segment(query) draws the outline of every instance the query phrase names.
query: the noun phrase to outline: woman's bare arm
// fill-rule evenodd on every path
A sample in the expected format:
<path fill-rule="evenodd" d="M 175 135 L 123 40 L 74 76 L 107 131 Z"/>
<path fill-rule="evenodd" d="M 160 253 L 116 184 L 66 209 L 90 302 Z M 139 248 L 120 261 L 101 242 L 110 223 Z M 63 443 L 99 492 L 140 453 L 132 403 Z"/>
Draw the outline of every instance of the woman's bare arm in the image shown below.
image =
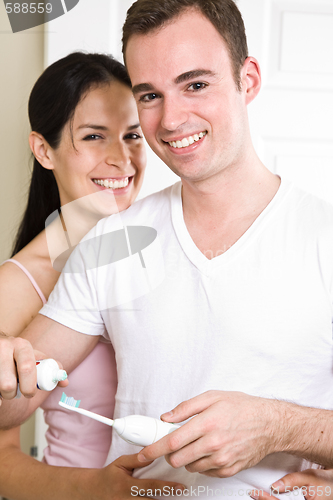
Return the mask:
<path fill-rule="evenodd" d="M 165 481 L 144 479 L 133 479 L 132 474 L 133 469 L 148 465 L 138 462 L 136 454 L 121 457 L 108 466 L 102 469 L 89 469 L 51 466 L 40 462 L 21 452 L 19 442 L 19 428 L 14 428 L 8 431 L 0 431 L 0 495 L 15 500 L 97 500 L 107 500 L 111 498 L 115 500 L 133 499 L 132 488 L 136 490 L 163 490 L 163 486 L 177 488 L 177 484 Z"/>

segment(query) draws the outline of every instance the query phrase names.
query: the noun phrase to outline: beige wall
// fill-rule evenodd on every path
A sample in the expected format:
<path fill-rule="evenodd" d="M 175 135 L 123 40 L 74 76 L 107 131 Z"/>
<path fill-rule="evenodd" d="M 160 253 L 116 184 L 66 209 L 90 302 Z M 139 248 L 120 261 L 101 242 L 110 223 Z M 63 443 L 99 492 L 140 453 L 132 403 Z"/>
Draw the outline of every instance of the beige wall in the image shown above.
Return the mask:
<path fill-rule="evenodd" d="M 4 3 L 0 1 L 0 118 L 0 144 L 1 148 L 0 183 L 0 262 L 9 256 L 13 240 L 22 211 L 25 205 L 31 165 L 27 139 L 29 132 L 29 127 L 27 115 L 27 102 L 31 87 L 43 69 L 44 47 L 44 37 L 43 26 L 13 34 L 10 25 L 5 9 Z"/>
<path fill-rule="evenodd" d="M 27 100 L 33 84 L 43 70 L 44 48 L 44 27 L 39 27 L 19 33 L 13 35 L 3 2 L 0 2 L 0 141 L 1 151 L 0 174 L 0 263 L 9 256 L 14 238 L 22 212 L 25 206 L 31 166 L 30 153 L 28 142 L 29 126 L 27 114 Z M 30 447 L 34 444 L 34 419 L 32 418 L 22 427 L 21 438 L 22 450 L 29 454 Z"/>

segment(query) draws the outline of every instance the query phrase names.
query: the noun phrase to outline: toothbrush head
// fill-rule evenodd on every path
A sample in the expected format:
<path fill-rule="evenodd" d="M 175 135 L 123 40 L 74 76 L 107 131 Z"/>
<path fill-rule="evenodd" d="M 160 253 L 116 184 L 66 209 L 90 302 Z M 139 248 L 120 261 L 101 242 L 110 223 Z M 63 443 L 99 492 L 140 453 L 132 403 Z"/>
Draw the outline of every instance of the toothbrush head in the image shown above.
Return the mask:
<path fill-rule="evenodd" d="M 65 393 L 63 391 L 59 405 L 60 403 L 60 402 L 67 406 L 74 407 L 79 407 L 81 400 L 76 400 L 72 397 L 67 397 Z M 63 406 L 62 404 L 61 406 Z"/>
<path fill-rule="evenodd" d="M 73 411 L 80 414 L 88 417 L 107 425 L 112 426 L 114 421 L 106 417 L 97 414 L 88 410 L 83 409 L 79 407 L 81 400 L 76 400 L 72 397 L 67 397 L 65 393 L 63 393 L 60 402 L 59 400 L 59 405 L 64 408 L 68 410 Z"/>

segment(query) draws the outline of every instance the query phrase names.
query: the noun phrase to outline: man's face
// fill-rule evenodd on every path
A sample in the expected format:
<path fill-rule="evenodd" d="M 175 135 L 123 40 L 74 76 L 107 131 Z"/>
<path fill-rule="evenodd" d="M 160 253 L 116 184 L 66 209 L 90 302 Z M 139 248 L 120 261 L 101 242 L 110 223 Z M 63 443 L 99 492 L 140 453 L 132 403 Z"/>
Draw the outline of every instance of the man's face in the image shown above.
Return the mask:
<path fill-rule="evenodd" d="M 210 21 L 196 10 L 189 10 L 161 29 L 146 35 L 133 35 L 129 40 L 126 52 L 126 60 L 133 87 L 133 91 L 137 102 L 141 126 L 148 143 L 158 156 L 177 174 L 185 180 L 196 182 L 215 177 L 228 167 L 237 167 L 244 157 L 248 135 L 246 104 L 246 91 L 239 91 L 234 80 L 231 62 L 225 42 Z"/>

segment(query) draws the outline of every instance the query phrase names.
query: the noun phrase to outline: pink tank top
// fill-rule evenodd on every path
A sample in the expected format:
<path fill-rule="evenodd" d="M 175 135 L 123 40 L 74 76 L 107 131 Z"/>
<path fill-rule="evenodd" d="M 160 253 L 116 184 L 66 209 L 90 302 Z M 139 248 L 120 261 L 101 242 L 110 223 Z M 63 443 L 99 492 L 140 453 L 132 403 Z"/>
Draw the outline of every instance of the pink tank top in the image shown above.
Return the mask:
<path fill-rule="evenodd" d="M 21 263 L 14 259 L 9 259 L 5 261 L 2 263 L 10 262 L 14 264 L 20 268 L 25 274 L 28 278 L 35 289 L 41 300 L 43 304 L 44 305 L 47 301 L 43 293 L 35 280 L 31 274 Z"/>
<path fill-rule="evenodd" d="M 42 406 L 46 423 L 49 427 L 46 436 L 48 446 L 44 451 L 44 461 L 50 465 L 100 468 L 104 466 L 111 444 L 111 427 L 60 407 L 58 403 L 64 390 L 63 388 L 57 387 L 44 402 Z M 77 400 L 81 400 L 81 407 L 105 416 L 112 418 L 114 409 L 117 380 L 116 365 L 114 351 L 111 344 L 99 342 L 90 354 L 69 376 L 69 385 L 65 390 L 67 396 L 71 396 Z"/>
<path fill-rule="evenodd" d="M 44 402 L 42 406 L 46 423 L 49 427 L 46 433 L 47 447 L 44 451 L 44 462 L 51 465 L 93 468 L 100 468 L 104 466 L 111 443 L 111 427 L 62 408 L 58 405 L 64 388 L 57 387 Z M 100 341 L 87 358 L 69 375 L 69 386 L 65 389 L 66 395 L 81 401 L 81 407 L 97 413 L 112 418 L 114 409 L 117 379 L 115 356 L 112 344 Z M 15 264 L 27 275 L 44 305 L 46 302 L 45 297 L 34 279 L 24 266 L 14 259 L 10 259 L 6 261 Z"/>

